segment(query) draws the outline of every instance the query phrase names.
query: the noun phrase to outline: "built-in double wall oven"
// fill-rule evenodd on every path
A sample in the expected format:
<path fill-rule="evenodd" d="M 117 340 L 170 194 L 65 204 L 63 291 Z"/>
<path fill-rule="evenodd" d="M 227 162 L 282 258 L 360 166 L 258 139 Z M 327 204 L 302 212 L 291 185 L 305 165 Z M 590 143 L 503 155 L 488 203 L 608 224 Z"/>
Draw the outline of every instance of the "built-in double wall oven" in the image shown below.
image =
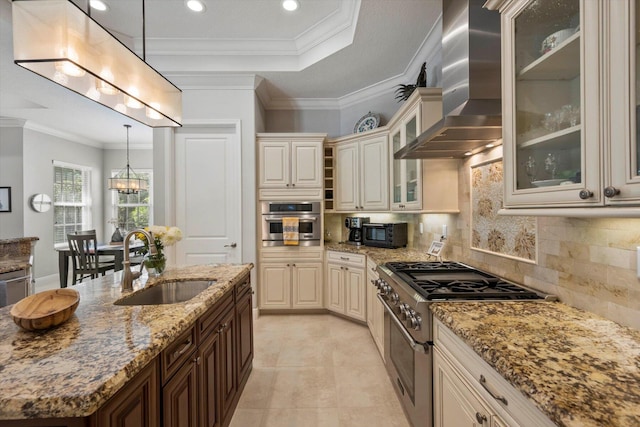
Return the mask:
<path fill-rule="evenodd" d="M 320 246 L 321 239 L 322 219 L 321 202 L 292 202 L 288 201 L 282 202 L 266 201 L 261 203 L 262 242 L 262 246 L 266 247 L 273 246 L 284 246 L 283 229 L 283 219 L 288 217 L 297 219 L 298 227 L 298 242 L 299 246 Z"/>

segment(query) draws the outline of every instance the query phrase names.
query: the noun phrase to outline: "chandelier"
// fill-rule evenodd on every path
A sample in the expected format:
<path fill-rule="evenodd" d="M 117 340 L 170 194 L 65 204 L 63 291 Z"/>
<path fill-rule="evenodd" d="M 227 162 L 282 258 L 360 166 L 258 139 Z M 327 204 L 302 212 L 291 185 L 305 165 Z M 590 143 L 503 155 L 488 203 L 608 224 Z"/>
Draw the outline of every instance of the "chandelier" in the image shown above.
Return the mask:
<path fill-rule="evenodd" d="M 127 158 L 127 163 L 125 168 L 120 171 L 113 177 L 108 180 L 109 183 L 108 188 L 111 190 L 117 190 L 119 194 L 124 194 L 128 195 L 132 194 L 136 194 L 141 190 L 148 190 L 148 184 L 146 180 L 139 177 L 130 166 L 129 161 L 129 130 L 132 125 L 125 124 L 124 126 L 127 130 L 127 144 L 126 148 Z"/>
<path fill-rule="evenodd" d="M 182 91 L 146 63 L 144 0 L 142 0 L 143 35 L 143 58 L 139 57 L 72 2 L 65 0 L 13 0 L 12 5 L 13 24 L 14 62 L 18 65 L 150 127 L 179 127 L 182 119 Z"/>

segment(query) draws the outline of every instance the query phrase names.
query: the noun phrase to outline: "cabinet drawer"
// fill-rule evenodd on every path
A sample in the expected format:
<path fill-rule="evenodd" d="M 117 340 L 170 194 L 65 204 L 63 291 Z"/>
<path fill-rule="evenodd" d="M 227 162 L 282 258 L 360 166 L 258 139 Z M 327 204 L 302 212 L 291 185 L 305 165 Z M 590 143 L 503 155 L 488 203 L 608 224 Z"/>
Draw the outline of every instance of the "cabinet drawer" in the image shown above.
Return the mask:
<path fill-rule="evenodd" d="M 194 326 L 191 326 L 188 330 L 183 333 L 168 347 L 161 353 L 162 384 L 163 384 L 180 368 L 182 364 L 192 356 L 196 348 L 196 331 Z"/>
<path fill-rule="evenodd" d="M 504 418 L 512 417 L 519 425 L 524 426 L 528 425 L 545 426 L 551 427 L 556 425 L 526 397 L 497 372 L 454 333 L 438 320 L 434 318 L 434 344 L 451 362 L 468 382 L 474 386 L 476 391 L 486 400 L 499 415 L 507 414 Z"/>
<path fill-rule="evenodd" d="M 276 247 L 274 248 L 264 248 L 260 250 L 260 257 L 262 261 L 283 261 L 287 262 L 306 261 L 322 261 L 323 257 L 323 249 L 319 248 L 301 247 Z"/>
<path fill-rule="evenodd" d="M 344 252 L 327 251 L 327 261 L 334 262 L 351 265 L 351 266 L 364 268 L 366 261 L 366 255 L 355 254 Z"/>
<path fill-rule="evenodd" d="M 227 292 L 221 299 L 203 315 L 199 319 L 196 324 L 199 342 L 203 342 L 201 341 L 212 332 L 217 332 L 218 318 L 228 310 L 234 304 L 234 292 Z"/>
<path fill-rule="evenodd" d="M 251 284 L 250 277 L 251 276 L 247 275 L 235 286 L 235 298 L 236 302 L 239 302 L 246 293 L 251 291 Z"/>
<path fill-rule="evenodd" d="M 377 264 L 369 258 L 367 258 L 366 267 L 367 265 L 367 274 L 371 276 L 372 276 L 373 279 L 378 279 L 379 275 L 377 271 Z"/>

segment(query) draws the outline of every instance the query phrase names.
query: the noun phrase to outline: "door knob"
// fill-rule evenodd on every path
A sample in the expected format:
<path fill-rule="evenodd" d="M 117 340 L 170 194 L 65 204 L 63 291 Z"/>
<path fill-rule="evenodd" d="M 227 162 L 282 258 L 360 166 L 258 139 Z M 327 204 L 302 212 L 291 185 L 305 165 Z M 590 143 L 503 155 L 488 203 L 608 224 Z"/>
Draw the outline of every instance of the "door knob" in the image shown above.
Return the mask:
<path fill-rule="evenodd" d="M 612 186 L 609 186 L 604 189 L 604 193 L 605 197 L 610 198 L 611 198 L 619 194 L 620 192 L 620 190 Z"/>
<path fill-rule="evenodd" d="M 228 247 L 235 248 L 237 247 L 237 243 L 233 242 L 235 243 L 233 243 L 229 245 L 224 245 L 224 247 Z"/>

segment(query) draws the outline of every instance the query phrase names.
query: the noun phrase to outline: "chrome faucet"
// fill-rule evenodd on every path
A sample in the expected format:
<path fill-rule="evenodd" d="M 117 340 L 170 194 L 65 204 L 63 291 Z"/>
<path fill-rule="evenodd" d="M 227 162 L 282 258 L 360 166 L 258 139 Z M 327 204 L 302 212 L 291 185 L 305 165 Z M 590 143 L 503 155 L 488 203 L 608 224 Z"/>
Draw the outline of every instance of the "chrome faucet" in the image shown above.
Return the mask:
<path fill-rule="evenodd" d="M 140 271 L 136 272 L 132 272 L 130 268 L 129 249 L 129 242 L 131 237 L 138 233 L 143 234 L 147 240 L 149 248 L 149 254 L 153 255 L 157 254 L 157 250 L 153 236 L 153 234 L 143 229 L 137 229 L 127 233 L 123 243 L 124 247 L 123 272 L 121 282 L 121 288 L 122 292 L 128 292 L 133 290 L 133 281 L 141 275 Z"/>

